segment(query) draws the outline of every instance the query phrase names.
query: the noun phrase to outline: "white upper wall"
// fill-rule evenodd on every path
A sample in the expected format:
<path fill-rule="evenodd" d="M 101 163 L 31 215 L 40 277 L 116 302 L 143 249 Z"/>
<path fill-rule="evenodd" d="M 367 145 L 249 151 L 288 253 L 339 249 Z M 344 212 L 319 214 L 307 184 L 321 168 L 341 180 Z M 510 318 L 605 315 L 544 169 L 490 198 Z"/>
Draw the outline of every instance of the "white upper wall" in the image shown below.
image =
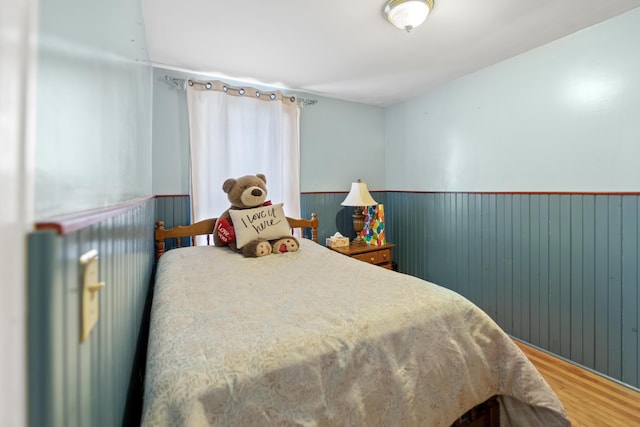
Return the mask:
<path fill-rule="evenodd" d="M 35 219 L 42 220 L 54 216 L 110 206 L 136 198 L 151 195 L 152 181 L 151 157 L 152 69 L 147 56 L 144 30 L 139 2 L 109 2 L 71 3 L 65 0 L 40 1 L 39 12 L 35 168 Z"/>
<path fill-rule="evenodd" d="M 640 119 L 640 57 L 637 43 L 640 38 L 640 8 L 447 84 L 385 110 L 386 168 L 386 190 L 441 191 L 508 191 L 577 192 L 640 191 Z"/>

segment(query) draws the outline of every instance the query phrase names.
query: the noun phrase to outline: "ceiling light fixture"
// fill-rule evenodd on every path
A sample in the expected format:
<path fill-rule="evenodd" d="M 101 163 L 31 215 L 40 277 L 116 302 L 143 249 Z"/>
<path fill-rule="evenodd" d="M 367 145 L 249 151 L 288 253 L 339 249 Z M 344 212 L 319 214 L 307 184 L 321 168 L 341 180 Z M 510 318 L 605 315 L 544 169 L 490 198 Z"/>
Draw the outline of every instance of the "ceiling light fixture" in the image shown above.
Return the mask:
<path fill-rule="evenodd" d="M 424 22 L 434 5 L 434 0 L 389 0 L 384 10 L 384 12 L 389 22 L 395 26 L 408 32 L 422 24 Z"/>

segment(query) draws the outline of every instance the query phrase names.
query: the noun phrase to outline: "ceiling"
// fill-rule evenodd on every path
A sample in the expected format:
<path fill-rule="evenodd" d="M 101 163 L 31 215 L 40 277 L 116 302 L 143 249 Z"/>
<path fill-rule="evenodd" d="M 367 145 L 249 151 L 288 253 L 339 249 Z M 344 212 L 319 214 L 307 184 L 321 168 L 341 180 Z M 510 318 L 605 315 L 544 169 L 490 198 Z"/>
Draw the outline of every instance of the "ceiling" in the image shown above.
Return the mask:
<path fill-rule="evenodd" d="M 484 0 L 435 0 L 435 7 L 423 25 L 407 34 L 388 23 L 382 12 L 387 0 L 141 0 L 150 61 L 156 66 L 208 75 L 214 78 L 224 78 L 378 106 L 388 106 L 412 97 L 431 88 L 501 61 L 640 6 L 640 0 Z"/>

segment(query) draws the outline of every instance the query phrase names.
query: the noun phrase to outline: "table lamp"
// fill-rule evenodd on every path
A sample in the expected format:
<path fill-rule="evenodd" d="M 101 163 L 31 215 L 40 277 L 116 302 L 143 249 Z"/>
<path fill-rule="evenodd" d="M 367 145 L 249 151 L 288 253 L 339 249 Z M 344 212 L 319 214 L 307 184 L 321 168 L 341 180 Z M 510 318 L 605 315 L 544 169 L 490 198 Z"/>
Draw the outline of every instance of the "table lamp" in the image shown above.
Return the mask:
<path fill-rule="evenodd" d="M 351 243 L 355 245 L 365 245 L 366 243 L 361 236 L 361 232 L 364 227 L 364 219 L 363 208 L 367 206 L 372 206 L 378 204 L 373 198 L 369 192 L 366 183 L 358 179 L 358 181 L 352 183 L 350 191 L 344 200 L 341 204 L 343 206 L 352 206 L 356 208 L 352 216 L 353 220 L 353 226 L 356 233 L 356 237 Z"/>

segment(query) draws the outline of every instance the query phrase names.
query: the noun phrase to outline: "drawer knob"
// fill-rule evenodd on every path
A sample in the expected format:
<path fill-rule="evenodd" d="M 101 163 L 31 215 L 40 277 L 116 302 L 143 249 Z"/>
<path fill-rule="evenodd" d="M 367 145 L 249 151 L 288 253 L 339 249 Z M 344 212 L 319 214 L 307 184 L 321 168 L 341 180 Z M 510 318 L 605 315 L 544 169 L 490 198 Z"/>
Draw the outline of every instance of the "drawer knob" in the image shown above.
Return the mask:
<path fill-rule="evenodd" d="M 375 261 L 375 257 L 371 257 L 370 259 L 372 263 Z"/>

